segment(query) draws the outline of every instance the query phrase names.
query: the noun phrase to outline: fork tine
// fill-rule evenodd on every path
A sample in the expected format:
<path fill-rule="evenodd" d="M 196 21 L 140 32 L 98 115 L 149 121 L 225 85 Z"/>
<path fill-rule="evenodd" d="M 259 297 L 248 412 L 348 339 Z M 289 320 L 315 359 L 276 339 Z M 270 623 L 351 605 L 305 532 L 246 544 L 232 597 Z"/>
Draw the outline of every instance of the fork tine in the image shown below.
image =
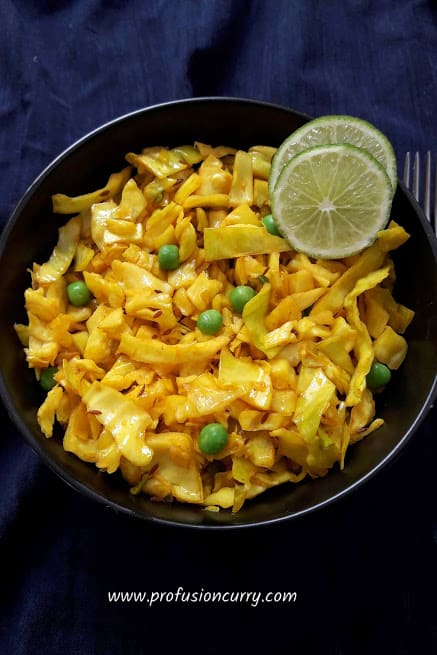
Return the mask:
<path fill-rule="evenodd" d="M 409 189 L 410 185 L 410 153 L 409 150 L 406 154 L 404 162 L 403 177 L 403 181 L 406 187 Z"/>
<path fill-rule="evenodd" d="M 434 177 L 432 174 L 433 162 L 432 150 L 428 150 L 425 155 L 424 164 L 424 173 L 423 180 L 424 186 L 422 203 L 420 198 L 421 194 L 420 182 L 421 160 L 419 152 L 415 152 L 413 162 L 412 161 L 412 153 L 406 152 L 403 171 L 403 181 L 406 187 L 411 190 L 417 202 L 422 205 L 425 216 L 432 226 L 437 237 L 437 161 L 435 161 Z M 410 183 L 412 176 L 412 189 Z"/>
<path fill-rule="evenodd" d="M 415 154 L 413 166 L 413 184 L 412 188 L 413 194 L 417 202 L 419 202 L 420 188 L 420 159 L 419 152 L 416 152 Z"/>
<path fill-rule="evenodd" d="M 434 230 L 437 238 L 437 163 L 436 161 L 435 169 L 434 190 L 434 202 L 433 215 L 432 219 L 434 222 Z"/>
<path fill-rule="evenodd" d="M 431 152 L 428 150 L 426 154 L 425 161 L 425 167 L 424 190 L 424 198 L 423 202 L 424 212 L 428 220 L 431 221 L 430 209 L 431 193 Z"/>

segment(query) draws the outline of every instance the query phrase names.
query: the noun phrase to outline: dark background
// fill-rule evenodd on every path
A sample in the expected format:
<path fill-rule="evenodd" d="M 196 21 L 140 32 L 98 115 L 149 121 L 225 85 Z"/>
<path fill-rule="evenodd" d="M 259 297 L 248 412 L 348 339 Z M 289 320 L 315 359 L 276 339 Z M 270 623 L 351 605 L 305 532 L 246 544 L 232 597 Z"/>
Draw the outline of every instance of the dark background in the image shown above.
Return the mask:
<path fill-rule="evenodd" d="M 1 409 L 0 472 L 0 655 L 40 654 L 93 655 L 187 652 L 204 653 L 268 652 L 278 649 L 301 654 L 320 651 L 325 654 L 386 653 L 393 655 L 437 652 L 437 480 L 436 409 L 432 411 L 400 458 L 358 491 L 335 505 L 303 519 L 271 527 L 222 533 L 165 528 L 134 521 L 78 495 L 41 464 Z M 206 95 L 226 95 L 260 99 L 285 105 L 310 114 L 349 113 L 373 121 L 392 141 L 401 163 L 405 150 L 437 150 L 437 3 L 423 0 L 323 0 L 190 0 L 74 1 L 0 0 L 0 220 L 3 227 L 21 194 L 45 166 L 76 139 L 106 121 L 133 110 L 167 100 Z M 297 591 L 297 603 L 266 606 L 201 604 L 109 605 L 107 591 L 175 591 L 181 585 L 185 591 L 218 590 Z"/>

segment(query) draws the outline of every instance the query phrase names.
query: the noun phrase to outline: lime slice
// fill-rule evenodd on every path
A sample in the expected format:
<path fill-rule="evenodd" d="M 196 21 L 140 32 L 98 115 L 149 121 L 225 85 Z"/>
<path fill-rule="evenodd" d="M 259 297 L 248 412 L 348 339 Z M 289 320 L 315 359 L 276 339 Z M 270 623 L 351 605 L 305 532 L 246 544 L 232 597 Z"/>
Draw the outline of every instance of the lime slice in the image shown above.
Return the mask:
<path fill-rule="evenodd" d="M 296 155 L 283 168 L 271 197 L 272 213 L 280 232 L 293 248 L 312 257 L 331 259 L 342 258 L 356 253 L 373 243 L 379 230 L 383 229 L 389 218 L 392 196 L 390 180 L 381 164 L 366 150 L 348 144 L 317 146 L 306 150 Z"/>
<path fill-rule="evenodd" d="M 305 124 L 290 135 L 279 147 L 273 159 L 269 179 L 269 189 L 271 194 L 283 167 L 295 154 L 311 147 L 320 145 L 348 143 L 368 150 L 381 164 L 385 169 L 390 179 L 393 192 L 397 189 L 397 163 L 393 148 L 386 136 L 370 123 L 362 119 L 343 115 L 329 115 L 317 118 Z"/>

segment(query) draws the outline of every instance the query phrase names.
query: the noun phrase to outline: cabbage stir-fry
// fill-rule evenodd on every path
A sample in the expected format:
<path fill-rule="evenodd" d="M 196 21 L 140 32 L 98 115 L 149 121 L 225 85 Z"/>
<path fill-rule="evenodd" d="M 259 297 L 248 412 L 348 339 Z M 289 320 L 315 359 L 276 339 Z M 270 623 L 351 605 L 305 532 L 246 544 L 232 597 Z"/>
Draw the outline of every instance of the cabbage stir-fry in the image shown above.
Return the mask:
<path fill-rule="evenodd" d="M 56 421 L 63 428 L 63 448 L 111 475 L 120 470 L 133 494 L 144 493 L 159 501 L 175 500 L 201 505 L 213 511 L 226 507 L 238 512 L 245 501 L 276 485 L 324 475 L 335 465 L 343 468 L 348 447 L 380 427 L 383 421 L 375 416 L 374 394 L 403 362 L 408 348 L 403 335 L 414 313 L 394 300 L 392 293 L 395 276 L 390 252 L 405 243 L 409 235 L 393 221 L 372 246 L 347 260 L 315 260 L 292 250 L 272 223 L 267 182 L 274 148 L 256 145 L 247 151 L 198 144 L 174 148 L 152 147 L 125 156 L 130 166 L 110 176 L 106 187 L 79 197 L 53 196 L 54 212 L 73 215 L 59 230 L 59 238 L 47 263 L 33 265 L 31 286 L 25 292 L 28 325 L 15 325 L 29 364 L 47 394 L 37 413 L 43 435 L 52 437 Z"/>

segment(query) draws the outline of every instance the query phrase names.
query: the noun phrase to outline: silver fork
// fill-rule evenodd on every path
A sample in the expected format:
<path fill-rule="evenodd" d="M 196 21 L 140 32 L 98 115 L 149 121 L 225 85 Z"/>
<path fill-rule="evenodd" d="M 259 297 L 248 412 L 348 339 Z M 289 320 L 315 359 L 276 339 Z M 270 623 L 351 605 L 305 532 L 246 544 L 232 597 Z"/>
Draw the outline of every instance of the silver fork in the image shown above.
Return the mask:
<path fill-rule="evenodd" d="M 431 151 L 427 150 L 425 157 L 423 183 L 423 194 L 421 187 L 421 157 L 419 152 L 415 152 L 413 160 L 411 153 L 407 152 L 404 160 L 403 181 L 405 185 L 413 194 L 418 203 L 422 206 L 426 217 L 431 224 L 437 237 L 437 165 L 435 168 L 433 181 L 432 176 L 432 160 Z M 435 188 L 432 194 L 432 186 Z"/>

